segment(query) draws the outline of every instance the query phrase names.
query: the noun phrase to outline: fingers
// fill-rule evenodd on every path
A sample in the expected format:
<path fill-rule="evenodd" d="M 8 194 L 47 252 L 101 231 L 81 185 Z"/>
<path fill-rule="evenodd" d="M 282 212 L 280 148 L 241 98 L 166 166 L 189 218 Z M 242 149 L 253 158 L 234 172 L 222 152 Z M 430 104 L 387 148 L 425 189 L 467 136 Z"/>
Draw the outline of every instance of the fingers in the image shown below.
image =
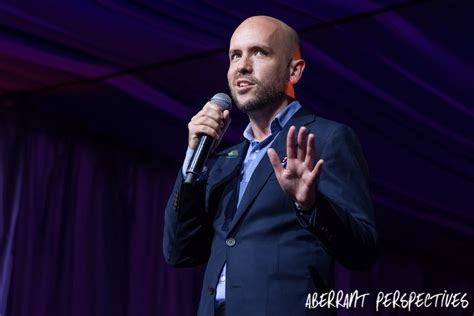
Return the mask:
<path fill-rule="evenodd" d="M 314 134 L 309 134 L 306 145 L 306 153 L 304 161 L 306 167 L 311 170 L 313 168 L 315 156 L 315 138 Z"/>
<path fill-rule="evenodd" d="M 279 179 L 281 174 L 282 173 L 284 168 L 282 167 L 280 159 L 276 151 L 272 148 L 269 148 L 267 152 L 269 159 L 277 177 L 277 179 Z"/>
<path fill-rule="evenodd" d="M 217 127 L 224 127 L 224 116 L 223 112 L 220 107 L 209 102 L 203 107 L 203 109 L 196 114 L 190 121 L 196 124 L 203 124 L 208 126 L 212 128 Z"/>
<path fill-rule="evenodd" d="M 300 128 L 298 133 L 297 148 L 297 157 L 301 160 L 305 160 L 307 144 L 307 136 L 306 134 L 307 130 L 304 126 Z"/>
<path fill-rule="evenodd" d="M 321 159 L 317 162 L 315 166 L 314 165 L 314 160 L 316 155 L 315 142 L 315 135 L 311 133 L 312 134 L 309 134 L 307 138 L 306 149 L 306 154 L 305 156 L 304 163 L 307 169 L 312 171 L 311 172 L 310 181 L 309 185 L 313 185 L 320 174 L 324 163 L 325 162 Z"/>
<path fill-rule="evenodd" d="M 223 134 L 229 125 L 230 123 L 230 114 L 228 110 L 222 111 L 222 108 L 208 101 L 203 108 L 196 115 L 192 117 L 191 121 L 188 123 L 189 137 L 188 143 L 189 147 L 194 149 L 198 144 L 200 135 L 203 134 L 209 135 L 215 139 L 219 139 Z"/>
<path fill-rule="evenodd" d="M 224 126 L 221 130 L 220 132 L 220 136 L 224 135 L 228 128 L 231 122 L 230 113 L 228 110 L 226 110 L 223 112 L 224 122 Z"/>
<path fill-rule="evenodd" d="M 295 148 L 295 126 L 291 126 L 289 129 L 287 136 L 287 158 L 289 159 L 293 159 L 297 158 L 297 152 Z"/>
<path fill-rule="evenodd" d="M 229 110 L 224 110 L 223 112 L 224 128 L 227 129 L 227 128 L 231 122 L 231 119 Z"/>
<path fill-rule="evenodd" d="M 313 186 L 321 173 L 324 163 L 324 162 L 321 158 L 316 164 L 316 165 L 312 171 L 311 170 L 311 175 L 310 180 L 308 184 L 309 186 Z"/>
<path fill-rule="evenodd" d="M 295 138 L 296 128 L 293 126 L 291 126 L 288 132 L 287 137 L 287 155 L 288 159 L 294 159 L 298 158 L 299 160 L 304 161 L 307 166 L 312 170 L 312 163 L 314 159 L 315 153 L 314 138 L 314 134 L 308 134 L 307 128 L 303 126 L 299 129 L 297 138 L 297 142 L 295 144 Z"/>

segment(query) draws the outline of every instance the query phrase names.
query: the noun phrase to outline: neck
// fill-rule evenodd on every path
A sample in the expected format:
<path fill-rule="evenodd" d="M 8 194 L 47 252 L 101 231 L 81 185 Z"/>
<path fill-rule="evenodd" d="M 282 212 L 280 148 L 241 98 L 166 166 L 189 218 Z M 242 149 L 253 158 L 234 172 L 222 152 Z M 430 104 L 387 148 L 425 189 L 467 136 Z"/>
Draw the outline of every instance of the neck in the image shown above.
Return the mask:
<path fill-rule="evenodd" d="M 281 103 L 273 107 L 267 107 L 258 111 L 255 111 L 248 113 L 249 118 L 253 134 L 256 139 L 260 141 L 266 138 L 270 133 L 270 122 L 275 118 L 277 114 L 289 104 L 291 99 L 286 97 Z"/>

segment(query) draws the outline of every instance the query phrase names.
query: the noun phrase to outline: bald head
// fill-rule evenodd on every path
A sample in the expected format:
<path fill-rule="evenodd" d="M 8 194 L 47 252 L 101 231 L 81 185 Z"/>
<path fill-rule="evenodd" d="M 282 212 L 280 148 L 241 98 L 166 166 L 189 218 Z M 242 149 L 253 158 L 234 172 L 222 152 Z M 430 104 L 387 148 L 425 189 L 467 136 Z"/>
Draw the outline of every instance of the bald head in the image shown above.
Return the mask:
<path fill-rule="evenodd" d="M 301 59 L 301 53 L 298 33 L 291 27 L 282 21 L 269 16 L 252 16 L 243 21 L 236 29 L 233 36 L 239 31 L 247 29 L 253 32 L 269 32 L 275 41 L 275 44 L 285 50 L 285 55 L 290 59 Z"/>
<path fill-rule="evenodd" d="M 230 40 L 228 77 L 229 87 L 236 105 L 243 111 L 247 113 L 256 113 L 265 109 L 276 109 L 287 104 L 291 99 L 295 98 L 294 85 L 300 80 L 304 67 L 305 62 L 301 58 L 298 36 L 294 29 L 278 19 L 266 16 L 255 16 L 247 19 L 240 24 L 234 32 Z"/>

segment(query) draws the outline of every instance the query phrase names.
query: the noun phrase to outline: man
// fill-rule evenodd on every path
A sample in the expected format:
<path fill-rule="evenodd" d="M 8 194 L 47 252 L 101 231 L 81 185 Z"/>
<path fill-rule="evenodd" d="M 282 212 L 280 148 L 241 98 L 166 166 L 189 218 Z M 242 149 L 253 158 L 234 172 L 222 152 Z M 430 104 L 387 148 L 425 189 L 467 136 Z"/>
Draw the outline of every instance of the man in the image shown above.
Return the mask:
<path fill-rule="evenodd" d="M 360 146 L 352 130 L 344 125 L 317 117 L 305 110 L 295 99 L 294 85 L 300 80 L 306 64 L 301 58 L 298 36 L 294 30 L 279 20 L 264 15 L 246 19 L 235 31 L 230 41 L 228 80 L 233 99 L 238 108 L 248 115 L 250 122 L 244 133 L 245 141 L 219 153 L 210 171 L 193 185 L 184 184 L 183 175 L 201 133 L 220 139 L 230 122 L 229 112 L 209 102 L 189 122 L 189 146 L 184 165 L 178 177 L 165 213 L 164 254 L 167 262 L 175 266 L 193 266 L 207 262 L 198 315 L 286 315 L 325 315 L 333 312 L 323 308 L 310 309 L 304 308 L 308 293 L 323 293 L 333 288 L 333 271 L 335 259 L 348 268 L 365 269 L 374 261 L 377 237 L 374 227 L 372 205 L 367 186 L 367 169 Z"/>

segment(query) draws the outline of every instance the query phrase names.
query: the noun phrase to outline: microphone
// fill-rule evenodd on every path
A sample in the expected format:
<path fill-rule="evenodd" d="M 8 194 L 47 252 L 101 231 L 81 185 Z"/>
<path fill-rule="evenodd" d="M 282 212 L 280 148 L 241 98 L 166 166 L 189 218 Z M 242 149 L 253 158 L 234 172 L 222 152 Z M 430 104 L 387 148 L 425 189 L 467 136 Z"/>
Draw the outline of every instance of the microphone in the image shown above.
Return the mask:
<path fill-rule="evenodd" d="M 193 184 L 199 177 L 202 171 L 204 165 L 213 146 L 215 142 L 215 139 L 205 134 L 203 134 L 200 138 L 199 144 L 196 148 L 192 157 L 189 165 L 186 172 L 186 177 L 184 182 L 188 184 Z M 227 94 L 223 93 L 217 93 L 212 97 L 210 101 L 220 107 L 222 111 L 226 110 L 230 110 L 232 107 L 232 103 L 231 99 Z"/>

